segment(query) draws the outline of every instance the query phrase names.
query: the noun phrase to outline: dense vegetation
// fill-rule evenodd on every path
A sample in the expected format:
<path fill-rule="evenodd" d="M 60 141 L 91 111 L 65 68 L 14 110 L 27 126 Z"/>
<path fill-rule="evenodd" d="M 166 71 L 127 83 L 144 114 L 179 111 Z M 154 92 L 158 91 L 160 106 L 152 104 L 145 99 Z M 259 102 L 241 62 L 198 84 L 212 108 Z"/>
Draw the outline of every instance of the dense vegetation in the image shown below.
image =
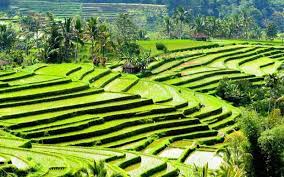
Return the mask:
<path fill-rule="evenodd" d="M 251 15 L 253 19 L 259 26 L 264 27 L 268 20 L 273 21 L 273 23 L 277 24 L 282 32 L 284 29 L 283 18 L 283 3 L 280 1 L 258 0 L 243 1 L 229 0 L 214 1 L 210 0 L 114 0 L 110 1 L 106 0 L 84 0 L 83 2 L 99 3 L 103 2 L 112 3 L 136 3 L 163 4 L 168 6 L 170 13 L 173 13 L 176 8 L 180 7 L 184 7 L 188 12 L 195 17 L 200 16 L 212 16 L 220 18 L 226 18 L 231 15 L 233 16 L 237 15 L 241 12 L 245 11 L 250 17 Z"/>

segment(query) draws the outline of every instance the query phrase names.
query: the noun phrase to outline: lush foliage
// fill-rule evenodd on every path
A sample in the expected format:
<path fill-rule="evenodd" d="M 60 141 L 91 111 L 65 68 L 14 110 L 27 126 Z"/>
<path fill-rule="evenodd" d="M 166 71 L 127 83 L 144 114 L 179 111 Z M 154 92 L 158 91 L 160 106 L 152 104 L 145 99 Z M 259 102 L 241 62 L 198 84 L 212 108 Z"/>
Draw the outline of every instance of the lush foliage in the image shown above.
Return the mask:
<path fill-rule="evenodd" d="M 284 151 L 283 142 L 284 138 L 283 125 L 284 125 L 283 116 L 281 116 L 280 110 L 275 109 L 266 117 L 259 116 L 257 113 L 251 110 L 247 111 L 243 110 L 243 116 L 239 120 L 240 128 L 248 138 L 250 147 L 249 152 L 254 156 L 252 163 L 253 168 L 249 169 L 250 175 L 261 176 L 268 176 L 275 177 L 283 175 L 283 164 L 284 160 L 282 155 Z"/>
<path fill-rule="evenodd" d="M 228 101 L 232 102 L 238 106 L 246 106 L 257 111 L 258 112 L 264 115 L 270 112 L 276 108 L 282 108 L 283 104 L 278 99 L 282 97 L 284 93 L 284 77 L 275 75 L 268 75 L 265 80 L 266 84 L 261 87 L 256 87 L 252 85 L 252 83 L 246 80 L 234 81 L 227 79 L 222 80 L 219 85 L 217 89 L 217 95 Z"/>

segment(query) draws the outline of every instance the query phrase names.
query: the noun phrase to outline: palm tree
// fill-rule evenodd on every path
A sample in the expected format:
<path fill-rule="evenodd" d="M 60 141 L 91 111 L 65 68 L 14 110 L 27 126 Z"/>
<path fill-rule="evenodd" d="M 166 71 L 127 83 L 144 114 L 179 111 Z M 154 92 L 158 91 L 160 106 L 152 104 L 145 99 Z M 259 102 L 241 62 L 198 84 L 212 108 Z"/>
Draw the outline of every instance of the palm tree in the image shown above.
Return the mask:
<path fill-rule="evenodd" d="M 110 37 L 112 36 L 108 30 L 107 26 L 105 24 L 101 24 L 98 29 L 99 33 L 98 32 L 97 40 L 95 46 L 95 52 L 99 55 L 101 56 L 101 64 L 104 65 L 106 61 L 106 57 L 105 56 L 107 51 L 113 50 L 114 49 L 114 45 Z"/>
<path fill-rule="evenodd" d="M 193 26 L 195 33 L 204 33 L 205 31 L 205 18 L 201 16 L 199 16 L 195 18 Z"/>
<path fill-rule="evenodd" d="M 174 13 L 174 18 L 176 21 L 176 22 L 179 26 L 179 38 L 181 38 L 183 33 L 183 27 L 184 23 L 188 22 L 188 17 L 189 15 L 188 10 L 187 12 L 184 8 L 180 7 L 176 9 Z"/>
<path fill-rule="evenodd" d="M 171 33 L 172 23 L 171 25 L 172 21 L 171 23 L 171 17 L 167 16 L 164 18 L 164 22 L 166 27 L 166 32 L 168 37 L 171 38 Z"/>
<path fill-rule="evenodd" d="M 69 58 L 70 56 L 71 51 L 72 53 L 73 44 L 74 46 L 73 41 L 75 40 L 72 27 L 72 18 L 65 18 L 64 21 L 64 23 L 61 23 L 62 34 L 63 38 L 63 45 L 64 51 L 63 50 L 64 55 L 64 58 L 65 60 Z"/>
<path fill-rule="evenodd" d="M 213 16 L 209 16 L 205 18 L 205 23 L 206 33 L 211 37 L 215 36 L 216 32 L 220 30 L 218 30 L 219 25 L 218 24 L 218 19 L 217 21 L 216 17 Z"/>
<path fill-rule="evenodd" d="M 76 44 L 75 57 L 76 62 L 78 58 L 79 47 L 79 43 L 82 47 L 84 45 L 84 41 L 82 39 L 83 34 L 84 30 L 83 24 L 81 19 L 78 17 L 76 18 L 75 18 L 74 22 L 74 26 L 72 27 L 74 27 L 73 31 L 74 29 L 75 39 Z"/>
<path fill-rule="evenodd" d="M 92 18 L 88 19 L 87 24 L 88 35 L 91 41 L 91 56 L 94 57 L 94 49 L 95 41 L 97 40 L 99 32 L 98 23 L 99 25 L 99 18 L 97 17 L 98 18 L 90 17 Z"/>
<path fill-rule="evenodd" d="M 45 40 L 43 45 L 43 49 L 42 54 L 44 58 L 47 62 L 52 62 L 50 63 L 56 62 L 60 62 L 62 59 L 61 55 L 62 49 L 61 50 L 63 38 L 61 31 L 60 33 L 60 26 L 55 20 L 52 14 L 49 13 L 47 14 L 49 19 L 45 28 L 45 37 L 44 35 Z"/>
<path fill-rule="evenodd" d="M 249 32 L 252 25 L 254 21 L 252 17 L 250 16 L 249 16 L 248 12 L 243 10 L 241 13 L 240 17 L 241 21 L 240 21 L 243 28 L 244 34 L 244 36 L 247 40 L 249 37 Z"/>

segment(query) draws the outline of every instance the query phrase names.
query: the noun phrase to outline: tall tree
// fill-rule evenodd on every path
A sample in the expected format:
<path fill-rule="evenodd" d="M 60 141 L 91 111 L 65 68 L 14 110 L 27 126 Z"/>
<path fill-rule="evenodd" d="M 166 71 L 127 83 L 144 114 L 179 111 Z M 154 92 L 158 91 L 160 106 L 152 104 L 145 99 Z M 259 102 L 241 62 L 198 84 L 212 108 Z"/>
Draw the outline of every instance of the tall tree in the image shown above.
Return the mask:
<path fill-rule="evenodd" d="M 97 40 L 95 46 L 95 51 L 99 57 L 100 58 L 100 62 L 104 67 L 107 59 L 106 56 L 106 53 L 111 51 L 114 50 L 114 44 L 111 39 L 111 32 L 110 34 L 109 30 L 105 24 L 101 24 L 98 28 L 98 33 Z"/>
<path fill-rule="evenodd" d="M 116 21 L 116 29 L 118 34 L 118 38 L 121 40 L 125 42 L 134 41 L 138 39 L 139 37 L 138 31 L 139 31 L 137 26 L 135 25 L 132 17 L 127 13 L 122 13 L 124 14 L 120 14 Z"/>
<path fill-rule="evenodd" d="M 10 53 L 10 52 L 16 41 L 16 36 L 17 36 L 15 31 L 9 26 L 5 25 L 0 25 L 0 51 L 5 51 L 6 53 Z"/>
<path fill-rule="evenodd" d="M 43 58 L 47 61 L 45 62 L 53 63 L 57 63 L 62 61 L 62 47 L 61 49 L 62 45 L 63 37 L 61 32 L 60 31 L 60 26 L 56 20 L 55 20 L 53 15 L 49 13 L 48 14 L 48 20 L 47 24 L 45 28 L 45 39 L 42 52 Z"/>
<path fill-rule="evenodd" d="M 99 18 L 97 18 L 91 17 L 87 22 L 87 26 L 88 36 L 91 41 L 91 56 L 94 57 L 94 48 L 95 42 L 98 38 L 99 30 Z"/>
<path fill-rule="evenodd" d="M 83 20 L 82 22 L 81 18 L 77 17 L 74 20 L 74 30 L 76 45 L 75 55 L 75 59 L 76 61 L 78 60 L 79 44 L 82 46 L 84 45 L 83 36 L 84 29 Z"/>
<path fill-rule="evenodd" d="M 176 9 L 174 13 L 174 19 L 175 19 L 177 24 L 179 27 L 179 38 L 182 38 L 183 34 L 183 27 L 186 22 L 187 22 L 189 15 L 188 10 L 187 12 L 184 8 L 180 7 Z"/>
<path fill-rule="evenodd" d="M 277 35 L 277 27 L 274 23 L 270 22 L 269 22 L 266 29 L 266 35 L 268 39 L 273 40 Z"/>
<path fill-rule="evenodd" d="M 164 24 L 166 29 L 167 37 L 170 38 L 171 38 L 171 36 L 172 30 L 171 32 L 172 28 L 172 21 L 171 17 L 167 16 L 164 18 Z"/>
<path fill-rule="evenodd" d="M 65 18 L 63 23 L 61 23 L 61 27 L 63 40 L 63 56 L 64 54 L 63 59 L 66 60 L 70 58 L 73 52 L 73 46 L 74 46 L 73 42 L 75 39 L 72 26 L 72 18 Z"/>

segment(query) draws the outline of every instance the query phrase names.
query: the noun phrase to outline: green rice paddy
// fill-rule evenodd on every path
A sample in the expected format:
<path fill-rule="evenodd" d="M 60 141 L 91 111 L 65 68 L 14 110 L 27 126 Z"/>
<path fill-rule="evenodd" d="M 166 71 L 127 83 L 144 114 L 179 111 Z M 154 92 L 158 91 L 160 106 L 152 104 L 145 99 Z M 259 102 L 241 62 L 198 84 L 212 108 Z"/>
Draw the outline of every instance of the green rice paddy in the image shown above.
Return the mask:
<path fill-rule="evenodd" d="M 169 53 L 157 56 L 155 61 L 149 65 L 150 76 L 139 78 L 133 75 L 117 72 L 110 68 L 100 68 L 94 67 L 90 64 L 41 64 L 27 67 L 20 71 L 0 71 L 0 170 L 28 176 L 92 176 L 95 162 L 103 161 L 108 175 L 117 174 L 124 176 L 172 176 L 190 176 L 193 164 L 201 165 L 207 162 L 212 170 L 216 169 L 222 162 L 222 158 L 214 155 L 216 151 L 223 145 L 224 137 L 228 134 L 237 129 L 235 121 L 240 115 L 239 109 L 216 97 L 212 96 L 220 80 L 225 77 L 235 80 L 247 79 L 255 84 L 261 85 L 265 75 L 275 73 L 283 73 L 283 48 L 274 46 L 242 44 L 232 45 L 216 45 L 208 47 L 208 43 L 195 48 L 184 47 L 181 51 L 175 50 Z"/>

